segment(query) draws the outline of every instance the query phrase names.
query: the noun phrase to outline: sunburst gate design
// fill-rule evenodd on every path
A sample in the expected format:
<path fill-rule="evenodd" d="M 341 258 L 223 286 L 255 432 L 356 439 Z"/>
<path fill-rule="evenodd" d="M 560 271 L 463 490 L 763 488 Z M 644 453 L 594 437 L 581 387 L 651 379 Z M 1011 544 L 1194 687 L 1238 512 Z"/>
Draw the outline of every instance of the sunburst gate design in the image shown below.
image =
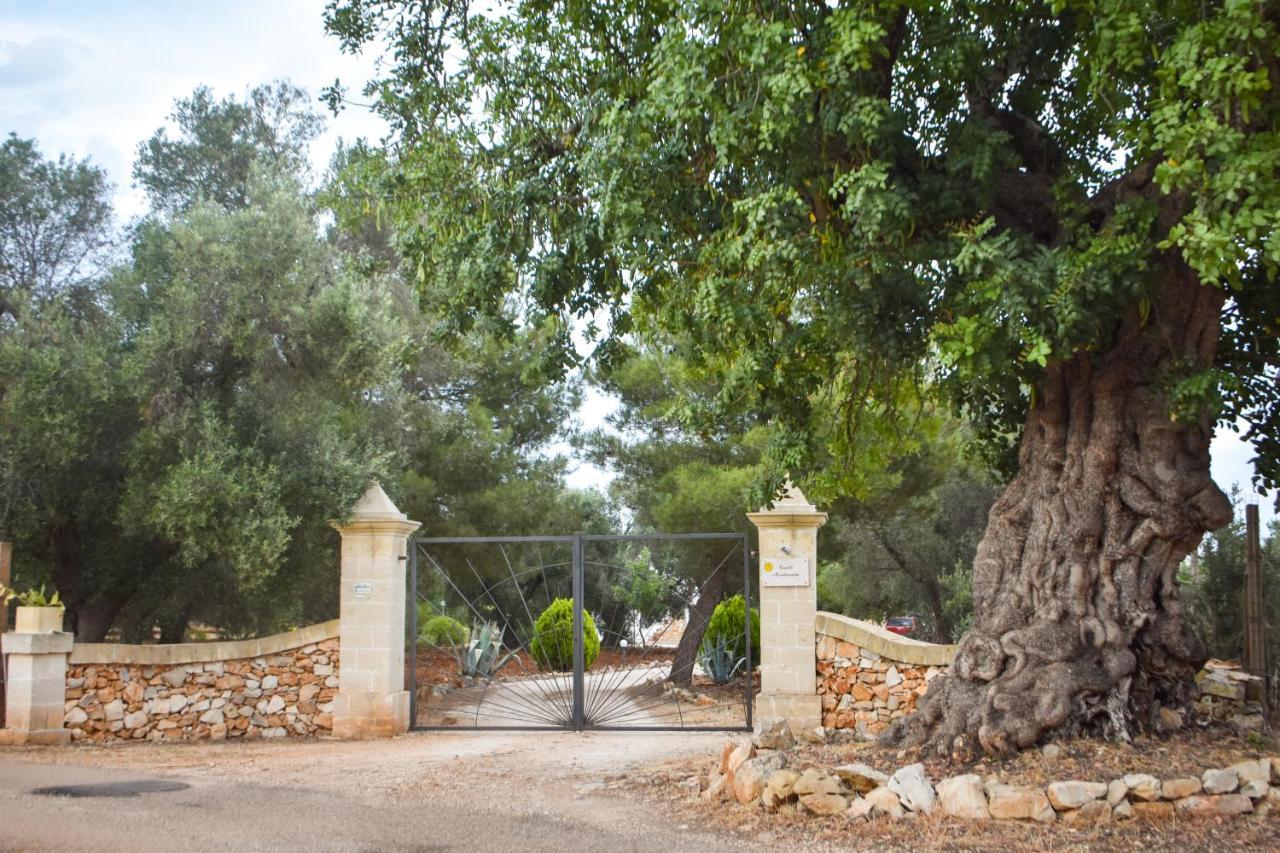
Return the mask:
<path fill-rule="evenodd" d="M 710 730 L 750 730 L 755 681 L 750 619 L 744 620 L 743 634 L 703 643 L 693 662 L 690 683 L 681 687 L 670 680 L 680 638 L 690 622 L 709 619 L 714 600 L 742 593 L 749 611 L 753 600 L 748 541 L 743 533 L 419 538 L 412 540 L 409 554 L 411 583 L 408 680 L 415 728 Z"/>

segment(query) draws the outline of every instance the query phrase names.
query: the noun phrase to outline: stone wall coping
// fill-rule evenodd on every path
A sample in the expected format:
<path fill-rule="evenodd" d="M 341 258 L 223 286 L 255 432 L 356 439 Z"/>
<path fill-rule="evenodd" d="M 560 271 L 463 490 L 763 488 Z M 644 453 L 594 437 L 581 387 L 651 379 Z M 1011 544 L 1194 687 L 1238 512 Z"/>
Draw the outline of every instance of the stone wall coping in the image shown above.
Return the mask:
<path fill-rule="evenodd" d="M 0 647 L 4 654 L 64 654 L 73 650 L 73 634 L 64 632 L 42 633 L 7 632 L 0 641 Z"/>
<path fill-rule="evenodd" d="M 873 623 L 829 612 L 819 611 L 816 615 L 816 633 L 831 636 L 870 650 L 884 658 L 910 664 L 929 666 L 949 666 L 955 655 L 958 646 L 927 643 L 897 635 Z"/>
<path fill-rule="evenodd" d="M 215 642 L 147 645 L 133 645 L 102 643 L 75 644 L 71 651 L 69 662 L 73 664 L 95 664 L 170 665 L 254 658 L 278 653 L 339 637 L 339 620 L 335 619 L 327 622 L 315 624 L 284 633 L 254 639 Z"/>

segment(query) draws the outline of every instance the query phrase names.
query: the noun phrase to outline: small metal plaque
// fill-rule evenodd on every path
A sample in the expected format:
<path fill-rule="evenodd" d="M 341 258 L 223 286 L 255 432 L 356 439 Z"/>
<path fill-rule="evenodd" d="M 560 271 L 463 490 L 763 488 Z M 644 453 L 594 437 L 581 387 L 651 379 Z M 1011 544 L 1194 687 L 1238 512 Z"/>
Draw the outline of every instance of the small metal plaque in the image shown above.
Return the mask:
<path fill-rule="evenodd" d="M 782 557 L 777 556 L 764 558 L 761 564 L 761 586 L 808 586 L 810 582 L 809 564 L 807 558 L 799 557 Z"/>
<path fill-rule="evenodd" d="M 353 594 L 355 598 L 367 598 L 371 596 L 373 589 L 372 583 L 368 582 L 355 582 L 353 585 Z"/>

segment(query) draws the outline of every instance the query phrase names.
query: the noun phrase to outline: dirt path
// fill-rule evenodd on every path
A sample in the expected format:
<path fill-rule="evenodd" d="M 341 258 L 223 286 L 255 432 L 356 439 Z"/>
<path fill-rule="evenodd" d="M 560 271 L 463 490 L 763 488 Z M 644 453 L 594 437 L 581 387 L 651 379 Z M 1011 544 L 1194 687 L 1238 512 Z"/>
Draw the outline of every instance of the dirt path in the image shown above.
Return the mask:
<path fill-rule="evenodd" d="M 0 750 L 0 849 L 7 850 L 371 850 L 472 850 L 477 849 L 650 851 L 755 849 L 740 835 L 680 822 L 616 790 L 638 769 L 693 755 L 711 755 L 724 735 L 692 733 L 425 733 L 377 742 L 289 741 Z M 30 793 L 44 786 L 137 782 L 142 779 L 189 786 L 122 797 L 71 798 Z"/>

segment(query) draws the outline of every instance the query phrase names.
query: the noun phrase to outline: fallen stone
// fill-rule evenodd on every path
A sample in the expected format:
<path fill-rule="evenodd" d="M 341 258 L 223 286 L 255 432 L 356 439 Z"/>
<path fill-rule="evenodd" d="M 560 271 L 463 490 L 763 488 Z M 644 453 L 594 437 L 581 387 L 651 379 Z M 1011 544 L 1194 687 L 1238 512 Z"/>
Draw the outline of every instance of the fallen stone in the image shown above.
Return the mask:
<path fill-rule="evenodd" d="M 827 743 L 827 736 L 826 729 L 822 726 L 801 729 L 796 735 L 799 739 L 812 744 L 821 745 Z"/>
<path fill-rule="evenodd" d="M 847 810 L 849 803 L 847 797 L 834 793 L 814 793 L 799 797 L 799 802 L 807 811 L 820 816 L 829 816 L 842 813 Z"/>
<path fill-rule="evenodd" d="M 1229 724 L 1234 730 L 1244 733 L 1262 731 L 1266 726 L 1266 721 L 1264 716 L 1260 713 L 1240 713 L 1229 719 Z"/>
<path fill-rule="evenodd" d="M 739 744 L 733 740 L 729 740 L 723 745 L 721 755 L 717 767 L 718 772 L 722 774 L 727 773 L 729 768 L 728 766 L 730 757 Z"/>
<path fill-rule="evenodd" d="M 905 811 L 897 795 L 886 787 L 878 787 L 865 794 L 865 799 L 871 803 L 873 813 L 886 815 L 897 820 L 905 815 Z"/>
<path fill-rule="evenodd" d="M 1128 793 L 1128 787 L 1121 778 L 1111 781 L 1108 785 L 1106 799 L 1109 805 L 1114 808 L 1121 803 L 1126 801 Z"/>
<path fill-rule="evenodd" d="M 770 790 L 785 798 L 791 796 L 794 790 L 796 783 L 802 775 L 791 769 L 783 768 L 770 773 L 766 781 L 766 787 Z"/>
<path fill-rule="evenodd" d="M 1215 796 L 1196 794 L 1177 799 L 1174 803 L 1175 811 L 1179 814 L 1199 817 L 1208 816 L 1216 814 Z"/>
<path fill-rule="evenodd" d="M 1086 804 L 1104 797 L 1108 791 L 1108 786 L 1103 783 L 1096 783 L 1073 780 L 1050 783 L 1046 791 L 1048 799 L 1055 809 L 1060 811 L 1080 809 Z"/>
<path fill-rule="evenodd" d="M 888 783 L 888 788 L 898 795 L 900 802 L 909 810 L 926 814 L 932 813 L 936 802 L 935 791 L 925 775 L 923 763 L 916 763 L 902 768 L 895 772 Z"/>
<path fill-rule="evenodd" d="M 1273 785 L 1264 799 L 1255 804 L 1255 813 L 1264 816 L 1280 812 L 1280 790 Z"/>
<path fill-rule="evenodd" d="M 772 771 L 781 769 L 785 763 L 785 755 L 780 752 L 772 752 L 765 756 L 760 756 L 744 761 L 734 769 L 732 780 L 732 788 L 735 798 L 741 803 L 745 805 L 759 798 L 764 789 L 767 777 Z"/>
<path fill-rule="evenodd" d="M 1133 816 L 1140 819 L 1151 820 L 1166 820 L 1172 818 L 1174 814 L 1174 807 L 1172 803 L 1166 802 L 1147 801 L 1131 803 Z"/>
<path fill-rule="evenodd" d="M 1268 759 L 1241 761 L 1227 768 L 1227 769 L 1235 772 L 1241 784 L 1254 781 L 1270 783 L 1270 764 Z"/>
<path fill-rule="evenodd" d="M 710 781 L 707 789 L 702 792 L 701 797 L 714 802 L 725 798 L 728 792 L 728 776 L 723 774 L 716 774 Z"/>
<path fill-rule="evenodd" d="M 1267 797 L 1272 787 L 1267 782 L 1256 780 L 1251 780 L 1241 785 L 1237 792 L 1253 800 L 1259 800 Z"/>
<path fill-rule="evenodd" d="M 1041 753 L 1044 758 L 1052 760 L 1060 757 L 1062 750 L 1060 746 L 1050 743 L 1052 744 L 1047 744 L 1041 748 Z"/>
<path fill-rule="evenodd" d="M 1061 815 L 1061 819 L 1066 823 L 1077 826 L 1093 826 L 1101 824 L 1110 823 L 1112 819 L 1112 806 L 1103 800 L 1095 799 L 1085 803 L 1079 808 L 1066 811 Z"/>
<path fill-rule="evenodd" d="M 1234 770 L 1209 769 L 1203 773 L 1201 779 L 1204 792 L 1211 795 L 1231 793 L 1238 787 L 1239 778 Z"/>
<path fill-rule="evenodd" d="M 1149 774 L 1126 774 L 1122 779 L 1135 799 L 1142 801 L 1155 801 L 1160 799 L 1161 793 L 1161 781 Z"/>
<path fill-rule="evenodd" d="M 854 790 L 859 793 L 867 793 L 878 787 L 887 785 L 889 781 L 888 775 L 865 764 L 859 763 L 852 763 L 834 768 L 834 773 Z"/>
<path fill-rule="evenodd" d="M 873 802 L 867 798 L 854 795 L 846 813 L 852 820 L 868 820 L 874 807 Z"/>
<path fill-rule="evenodd" d="M 774 810 L 792 798 L 795 783 L 801 776 L 793 770 L 787 769 L 781 769 L 771 772 L 766 780 L 765 787 L 761 795 L 761 799 L 765 807 L 770 811 Z"/>
<path fill-rule="evenodd" d="M 1134 815 L 1132 804 L 1125 800 L 1123 800 L 1117 804 L 1114 804 L 1112 808 L 1112 817 L 1116 820 L 1125 820 L 1132 819 Z"/>
<path fill-rule="evenodd" d="M 941 813 L 952 817 L 975 820 L 988 819 L 990 815 L 987 804 L 987 796 L 980 777 L 976 774 L 967 774 L 942 780 L 935 788 Z"/>
<path fill-rule="evenodd" d="M 1245 689 L 1243 684 L 1230 683 L 1207 677 L 1200 685 L 1200 694 L 1206 694 L 1242 702 L 1245 698 Z"/>
<path fill-rule="evenodd" d="M 841 794 L 845 792 L 845 787 L 839 778 L 825 773 L 815 768 L 806 768 L 793 786 L 794 793 L 799 796 L 814 794 Z"/>
<path fill-rule="evenodd" d="M 988 787 L 988 806 L 991 817 L 998 819 L 1021 819 L 1049 823 L 1055 821 L 1055 812 L 1044 792 L 1039 789 L 1001 784 L 995 784 Z"/>
<path fill-rule="evenodd" d="M 1243 794 L 1224 794 L 1216 798 L 1215 806 L 1218 814 L 1224 816 L 1239 815 L 1246 815 L 1253 810 L 1253 801 Z"/>
<path fill-rule="evenodd" d="M 746 761 L 752 758 L 755 754 L 755 747 L 749 742 L 743 742 L 732 750 L 725 765 L 725 772 L 730 775 L 734 773 L 738 767 Z"/>
<path fill-rule="evenodd" d="M 785 750 L 791 748 L 795 743 L 795 738 L 786 720 L 781 718 L 769 718 L 762 721 L 751 739 L 754 746 L 759 749 Z"/>
<path fill-rule="evenodd" d="M 1191 778 L 1178 778 L 1162 781 L 1162 797 L 1167 800 L 1179 800 L 1200 793 L 1203 785 L 1199 779 Z"/>

